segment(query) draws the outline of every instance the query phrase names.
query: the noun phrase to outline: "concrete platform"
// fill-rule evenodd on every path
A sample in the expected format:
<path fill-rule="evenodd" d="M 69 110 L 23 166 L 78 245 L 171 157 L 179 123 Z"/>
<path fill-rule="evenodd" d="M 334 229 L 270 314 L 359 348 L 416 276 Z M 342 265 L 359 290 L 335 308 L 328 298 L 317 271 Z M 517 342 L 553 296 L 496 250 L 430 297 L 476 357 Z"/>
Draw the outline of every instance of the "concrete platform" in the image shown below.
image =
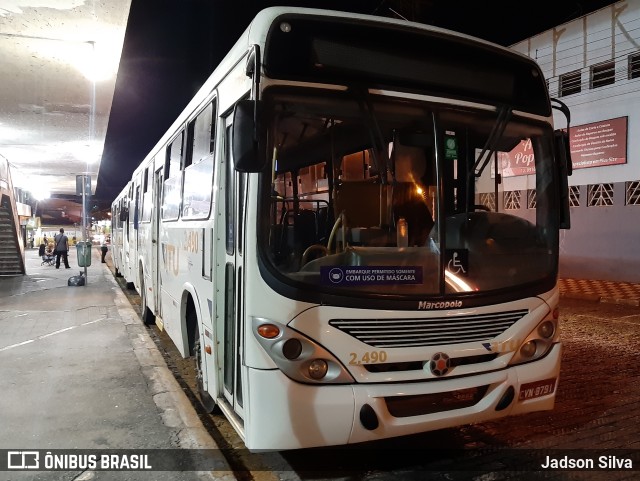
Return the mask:
<path fill-rule="evenodd" d="M 117 284 L 106 264 L 100 263 L 99 254 L 94 248 L 92 264 L 88 269 L 87 286 L 67 286 L 68 277 L 79 274 L 74 250 L 70 256 L 70 270 L 42 264 L 36 249 L 26 252 L 27 276 L 0 277 L 0 450 L 67 449 L 111 450 L 116 449 L 217 449 L 216 444 L 204 428 L 193 407 L 170 371 L 142 323 Z M 214 472 L 120 472 L 92 470 L 41 472 L 0 472 L 0 479 L 151 479 L 158 480 L 235 479 L 221 456 L 219 468 Z"/>

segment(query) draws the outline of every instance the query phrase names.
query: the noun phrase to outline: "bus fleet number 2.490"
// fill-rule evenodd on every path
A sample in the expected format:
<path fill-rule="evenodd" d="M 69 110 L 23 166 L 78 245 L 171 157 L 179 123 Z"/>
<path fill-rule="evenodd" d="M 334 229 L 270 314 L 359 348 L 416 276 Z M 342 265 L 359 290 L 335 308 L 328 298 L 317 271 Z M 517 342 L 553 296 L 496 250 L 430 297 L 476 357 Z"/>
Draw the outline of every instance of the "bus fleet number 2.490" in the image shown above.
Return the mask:
<path fill-rule="evenodd" d="M 370 351 L 359 354 L 352 352 L 350 354 L 350 359 L 349 364 L 352 365 L 371 364 L 378 363 L 382 363 L 386 362 L 387 358 L 387 353 L 384 351 Z"/>

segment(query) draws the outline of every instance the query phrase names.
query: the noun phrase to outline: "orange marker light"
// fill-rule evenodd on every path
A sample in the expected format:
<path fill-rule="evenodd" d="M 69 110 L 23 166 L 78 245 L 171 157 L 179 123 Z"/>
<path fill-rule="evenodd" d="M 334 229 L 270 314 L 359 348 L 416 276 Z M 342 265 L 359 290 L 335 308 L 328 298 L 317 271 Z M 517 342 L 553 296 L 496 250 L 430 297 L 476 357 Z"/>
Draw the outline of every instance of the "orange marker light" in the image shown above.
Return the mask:
<path fill-rule="evenodd" d="M 276 337 L 280 334 L 280 330 L 277 326 L 270 324 L 263 324 L 258 327 L 257 331 L 260 336 L 267 339 L 272 339 Z"/>
<path fill-rule="evenodd" d="M 204 349 L 206 353 L 210 355 L 212 354 L 212 350 L 211 346 L 207 345 L 205 345 L 205 349 Z"/>

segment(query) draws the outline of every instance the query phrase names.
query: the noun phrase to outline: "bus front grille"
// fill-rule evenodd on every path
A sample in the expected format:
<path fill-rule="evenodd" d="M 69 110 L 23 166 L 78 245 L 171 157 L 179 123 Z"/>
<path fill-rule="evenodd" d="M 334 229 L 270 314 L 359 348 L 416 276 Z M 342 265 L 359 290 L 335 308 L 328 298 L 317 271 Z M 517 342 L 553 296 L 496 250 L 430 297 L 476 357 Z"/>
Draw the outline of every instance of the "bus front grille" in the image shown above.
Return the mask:
<path fill-rule="evenodd" d="M 386 397 L 385 400 L 389 413 L 396 418 L 409 417 L 467 408 L 475 405 L 482 399 L 488 390 L 489 385 L 470 388 L 447 392 L 429 394 Z"/>
<path fill-rule="evenodd" d="M 354 337 L 364 343 L 377 348 L 414 347 L 456 344 L 491 340 L 502 333 L 527 314 L 529 310 L 517 310 L 495 313 L 459 316 L 452 316 L 422 319 L 401 318 L 391 319 L 336 319 L 329 321 L 330 325 Z"/>

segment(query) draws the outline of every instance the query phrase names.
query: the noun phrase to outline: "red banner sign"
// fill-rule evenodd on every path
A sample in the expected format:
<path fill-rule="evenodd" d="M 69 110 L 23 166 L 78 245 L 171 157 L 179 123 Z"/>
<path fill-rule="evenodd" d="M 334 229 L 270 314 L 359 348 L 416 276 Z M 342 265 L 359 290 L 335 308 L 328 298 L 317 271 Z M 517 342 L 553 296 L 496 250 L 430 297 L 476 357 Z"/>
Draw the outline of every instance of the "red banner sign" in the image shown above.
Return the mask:
<path fill-rule="evenodd" d="M 610 165 L 625 164 L 627 160 L 627 117 L 616 118 L 582 125 L 572 126 L 570 132 L 570 147 L 574 169 L 594 167 Z M 506 177 L 535 174 L 535 167 L 534 156 L 531 141 L 527 139 L 522 141 L 510 152 L 499 152 L 498 157 L 502 175 Z"/>
<path fill-rule="evenodd" d="M 522 175 L 535 174 L 535 159 L 531 141 L 527 139 L 521 141 L 511 152 L 498 152 L 498 158 L 501 172 L 504 177 L 518 176 Z"/>
<path fill-rule="evenodd" d="M 574 169 L 621 164 L 626 164 L 627 144 L 627 116 L 608 120 L 570 127 L 570 147 Z"/>

